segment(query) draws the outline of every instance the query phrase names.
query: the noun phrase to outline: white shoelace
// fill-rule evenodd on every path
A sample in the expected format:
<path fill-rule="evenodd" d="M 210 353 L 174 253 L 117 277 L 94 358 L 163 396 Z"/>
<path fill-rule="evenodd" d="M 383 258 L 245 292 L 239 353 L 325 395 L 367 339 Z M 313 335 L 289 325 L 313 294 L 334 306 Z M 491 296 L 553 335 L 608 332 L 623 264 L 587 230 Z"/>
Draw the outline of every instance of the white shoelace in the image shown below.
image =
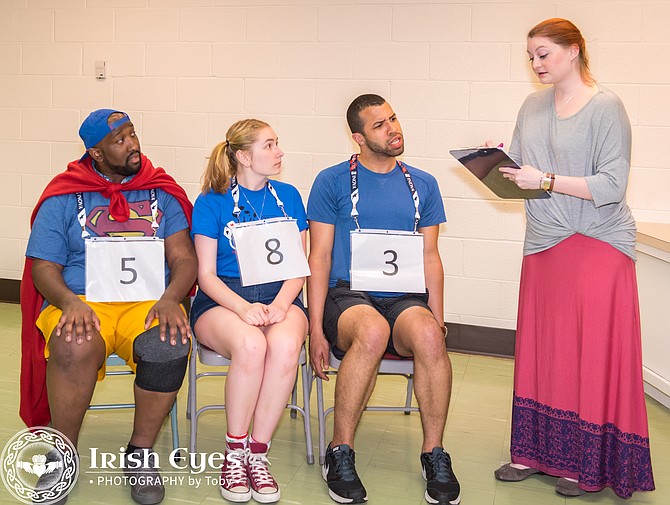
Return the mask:
<path fill-rule="evenodd" d="M 227 453 L 226 456 L 227 464 L 225 470 L 225 480 L 232 485 L 247 485 L 247 474 L 245 466 L 246 457 L 246 453 L 244 449 L 236 449 Z"/>
<path fill-rule="evenodd" d="M 268 466 L 270 463 L 265 453 L 254 453 L 248 452 L 248 462 L 250 469 L 250 477 L 253 479 L 256 486 L 269 485 L 274 487 L 277 485 L 269 471 Z"/>

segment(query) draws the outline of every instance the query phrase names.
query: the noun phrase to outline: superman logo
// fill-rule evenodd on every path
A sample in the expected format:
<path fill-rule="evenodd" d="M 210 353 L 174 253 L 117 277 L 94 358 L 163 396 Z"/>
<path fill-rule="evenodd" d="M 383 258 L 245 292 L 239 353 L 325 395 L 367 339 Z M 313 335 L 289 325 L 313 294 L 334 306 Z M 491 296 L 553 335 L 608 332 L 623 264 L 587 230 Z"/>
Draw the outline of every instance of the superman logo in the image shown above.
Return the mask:
<path fill-rule="evenodd" d="M 129 203 L 130 213 L 129 220 L 124 223 L 116 221 L 111 215 L 107 206 L 99 206 L 94 208 L 89 214 L 87 218 L 87 225 L 92 230 L 94 235 L 100 236 L 115 237 L 121 236 L 128 237 L 138 237 L 153 236 L 154 232 L 151 226 L 152 220 L 150 204 L 150 200 L 147 200 Z M 159 224 L 162 220 L 163 212 L 159 208 L 157 217 Z"/>

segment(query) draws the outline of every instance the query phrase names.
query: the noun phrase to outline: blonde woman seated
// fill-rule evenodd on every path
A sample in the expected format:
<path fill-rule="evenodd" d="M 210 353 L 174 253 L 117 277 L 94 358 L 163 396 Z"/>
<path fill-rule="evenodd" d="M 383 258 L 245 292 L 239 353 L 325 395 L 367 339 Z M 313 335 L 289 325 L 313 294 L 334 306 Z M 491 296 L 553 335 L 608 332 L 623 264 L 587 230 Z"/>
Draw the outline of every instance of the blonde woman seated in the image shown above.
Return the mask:
<path fill-rule="evenodd" d="M 296 241 L 301 242 L 300 255 L 304 256 L 307 224 L 304 206 L 297 190 L 292 185 L 268 179 L 281 172 L 283 152 L 278 145 L 277 135 L 267 123 L 252 118 L 234 123 L 229 129 L 225 140 L 214 148 L 204 175 L 202 192 L 195 201 L 192 230 L 199 263 L 198 272 L 199 291 L 191 308 L 191 323 L 198 341 L 231 360 L 225 387 L 225 396 L 227 425 L 225 457 L 220 484 L 222 497 L 233 502 L 247 502 L 252 496 L 257 502 L 268 503 L 279 501 L 281 491 L 269 470 L 267 456 L 273 433 L 279 421 L 294 383 L 300 351 L 306 337 L 308 325 L 305 309 L 299 297 L 304 283 L 303 277 L 242 287 L 233 228 L 243 223 L 286 217 L 294 218 L 297 224 Z M 278 258 L 281 251 L 275 242 L 267 249 L 256 252 L 271 261 L 273 252 Z M 253 431 L 248 432 L 253 419 Z"/>

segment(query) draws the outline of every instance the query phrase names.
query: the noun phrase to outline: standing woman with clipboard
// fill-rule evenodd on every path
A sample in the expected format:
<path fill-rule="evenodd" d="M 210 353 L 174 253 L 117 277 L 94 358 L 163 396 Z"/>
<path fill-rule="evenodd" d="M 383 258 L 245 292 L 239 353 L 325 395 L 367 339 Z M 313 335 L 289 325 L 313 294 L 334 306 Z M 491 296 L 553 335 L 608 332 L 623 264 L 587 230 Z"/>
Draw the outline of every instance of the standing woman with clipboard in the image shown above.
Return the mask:
<path fill-rule="evenodd" d="M 292 185 L 268 179 L 280 173 L 283 154 L 274 131 L 267 123 L 252 118 L 233 123 L 226 135 L 226 139 L 214 148 L 204 175 L 203 188 L 195 203 L 192 231 L 199 263 L 198 272 L 199 289 L 191 310 L 191 323 L 200 342 L 231 360 L 225 388 L 227 428 L 225 457 L 220 484 L 221 495 L 231 502 L 246 502 L 252 497 L 260 503 L 277 502 L 281 491 L 269 471 L 267 456 L 272 435 L 284 410 L 293 385 L 300 352 L 307 333 L 307 317 L 300 296 L 307 272 L 305 250 L 307 222 L 303 203 L 297 190 Z M 253 271 L 246 271 L 239 254 L 259 258 Z M 253 233 L 251 238 L 237 236 L 234 228 L 242 226 Z M 244 278 L 252 275 L 259 281 L 253 285 L 245 285 Z M 284 279 L 276 280 L 278 268 L 284 273 Z M 276 227 L 289 224 L 288 231 Z M 299 245 L 290 250 L 288 242 Z M 248 432 L 253 418 L 253 433 Z"/>
<path fill-rule="evenodd" d="M 554 85 L 529 95 L 519 112 L 509 154 L 521 168 L 500 168 L 506 177 L 523 189 L 541 189 L 551 192 L 551 199 L 525 200 L 527 222 L 521 278 L 516 343 L 511 452 L 512 462 L 494 471 L 497 480 L 520 481 L 539 471 L 558 477 L 556 493 L 573 497 L 609 486 L 619 497 L 630 498 L 635 491 L 654 490 L 642 374 L 640 325 L 635 268 L 636 223 L 625 201 L 631 154 L 631 128 L 623 103 L 614 93 L 598 85 L 590 74 L 584 39 L 578 29 L 569 20 L 553 18 L 536 25 L 528 34 L 527 49 L 532 68 L 542 83 Z"/>

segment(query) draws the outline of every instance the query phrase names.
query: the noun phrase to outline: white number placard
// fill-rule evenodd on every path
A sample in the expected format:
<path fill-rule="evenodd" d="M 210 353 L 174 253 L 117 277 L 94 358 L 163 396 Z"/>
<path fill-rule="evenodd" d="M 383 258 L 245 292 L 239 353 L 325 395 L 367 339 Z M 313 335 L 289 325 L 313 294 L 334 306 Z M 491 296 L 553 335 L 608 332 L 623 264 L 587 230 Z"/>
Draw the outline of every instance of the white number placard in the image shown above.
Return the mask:
<path fill-rule="evenodd" d="M 86 240 L 86 300 L 98 302 L 120 302 L 154 300 L 160 299 L 165 289 L 164 244 L 162 239 L 151 237 L 95 237 Z"/>
<path fill-rule="evenodd" d="M 369 230 L 356 230 L 351 232 L 351 262 L 350 281 L 352 290 L 386 292 L 415 293 L 425 293 L 425 281 L 423 257 L 423 235 L 418 233 L 384 230 Z"/>
<path fill-rule="evenodd" d="M 247 286 L 307 276 L 310 272 L 303 248 L 299 230 L 295 219 L 285 218 L 274 218 L 265 220 L 235 224 L 232 229 L 242 286 Z"/>

